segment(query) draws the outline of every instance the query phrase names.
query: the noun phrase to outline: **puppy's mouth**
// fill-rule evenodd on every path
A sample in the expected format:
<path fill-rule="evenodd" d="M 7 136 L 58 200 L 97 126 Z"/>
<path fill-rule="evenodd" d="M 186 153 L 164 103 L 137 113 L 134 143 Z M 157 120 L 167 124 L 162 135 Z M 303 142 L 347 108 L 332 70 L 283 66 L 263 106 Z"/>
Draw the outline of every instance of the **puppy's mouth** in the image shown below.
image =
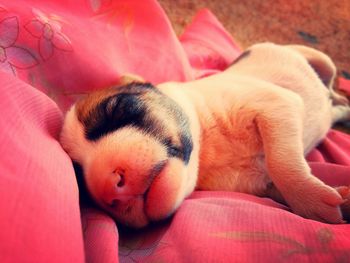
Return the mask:
<path fill-rule="evenodd" d="M 105 206 L 110 214 L 119 222 L 125 225 L 138 228 L 147 225 L 150 221 L 148 217 L 148 213 L 146 210 L 146 204 L 151 187 L 154 182 L 160 177 L 162 173 L 165 169 L 168 163 L 168 160 L 162 160 L 152 167 L 145 177 L 144 182 L 144 188 L 143 192 L 139 193 L 128 193 L 118 194 L 115 199 L 108 203 L 104 202 Z M 163 202 L 160 199 L 159 202 Z"/>
<path fill-rule="evenodd" d="M 153 182 L 162 172 L 166 166 L 168 162 L 168 160 L 163 160 L 154 165 L 153 167 L 149 173 L 148 173 L 149 175 L 147 177 L 148 180 L 147 184 L 147 188 L 145 192 L 145 194 L 146 196 L 148 192 L 150 187 Z"/>

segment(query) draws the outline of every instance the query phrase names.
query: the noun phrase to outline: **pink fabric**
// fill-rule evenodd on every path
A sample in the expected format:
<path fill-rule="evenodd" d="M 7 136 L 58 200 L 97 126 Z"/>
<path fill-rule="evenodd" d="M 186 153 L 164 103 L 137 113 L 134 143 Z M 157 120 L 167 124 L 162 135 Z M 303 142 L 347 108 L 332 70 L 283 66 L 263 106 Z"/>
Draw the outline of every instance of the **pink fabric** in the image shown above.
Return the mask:
<path fill-rule="evenodd" d="M 193 78 L 189 62 L 183 49 L 159 5 L 149 0 L 144 1 L 132 0 L 128 1 L 92 0 L 67 0 L 63 1 L 55 0 L 50 1 L 40 0 L 13 1 L 1 0 L 0 19 L 0 45 L 5 51 L 7 56 L 2 57 L 0 52 L 0 68 L 10 74 L 15 75 L 52 97 L 62 108 L 66 109 L 76 97 L 93 89 L 104 87 L 113 84 L 121 74 L 129 73 L 140 74 L 146 79 L 155 83 L 171 80 L 185 81 Z M 157 29 L 151 33 L 149 29 Z"/>
<path fill-rule="evenodd" d="M 85 255 L 88 262 L 119 263 L 118 254 L 118 230 L 116 225 L 112 218 L 105 214 L 95 209 L 91 208 L 83 208 L 82 211 L 83 216 L 82 221 L 84 237 L 84 242 L 86 255 Z"/>
<path fill-rule="evenodd" d="M 185 32 L 181 35 L 180 40 L 183 47 L 186 52 L 189 61 L 195 74 L 195 78 L 203 77 L 224 70 L 241 52 L 237 44 L 233 41 L 232 37 L 228 34 L 213 14 L 208 9 L 202 9 L 196 16 Z"/>
<path fill-rule="evenodd" d="M 0 108 L 0 150 L 1 154 L 0 168 L 0 262 L 84 262 L 83 240 L 82 236 L 78 198 L 78 190 L 71 163 L 68 157 L 62 149 L 57 141 L 62 121 L 62 115 L 55 103 L 46 96 L 23 82 L 0 71 L 0 91 L 1 95 Z"/>
<path fill-rule="evenodd" d="M 225 192 L 196 192 L 182 206 L 176 214 L 167 231 L 158 244 L 151 255 L 144 262 L 164 261 L 169 262 L 337 262 L 350 258 L 349 245 L 349 240 L 345 233 L 349 232 L 349 227 L 345 225 L 330 226 L 301 218 L 283 209 L 278 205 L 270 200 L 266 200 L 245 194 Z"/>
<path fill-rule="evenodd" d="M 344 92 L 349 98 L 350 96 L 350 80 L 342 78 L 341 77 L 338 81 L 338 85 L 340 90 Z"/>
<path fill-rule="evenodd" d="M 153 0 L 36 0 L 16 1 L 0 0 L 0 72 L 0 87 L 1 91 L 0 146 L 2 155 L 0 163 L 0 230 L 0 248 L 1 262 L 17 261 L 40 262 L 82 262 L 85 255 L 87 262 L 137 262 L 280 262 L 346 262 L 350 257 L 350 229 L 348 225 L 329 225 L 302 218 L 289 212 L 287 208 L 268 199 L 238 193 L 222 192 L 194 192 L 183 204 L 173 218 L 149 228 L 135 232 L 121 231 L 109 216 L 93 208 L 82 208 L 82 224 L 79 219 L 76 182 L 69 158 L 58 145 L 57 138 L 62 119 L 59 111 L 49 97 L 53 99 L 63 111 L 81 94 L 97 88 L 102 88 L 115 82 L 119 76 L 125 73 L 138 74 L 155 83 L 172 80 L 185 81 L 215 73 L 225 69 L 241 51 L 216 18 L 207 10 L 201 11 L 179 40 L 175 35 L 167 18 L 157 2 Z M 331 185 L 350 184 L 350 136 L 332 130 L 321 145 L 309 154 L 308 161 L 315 175 Z M 350 82 L 342 79 L 339 83 L 341 89 L 350 94 Z"/>

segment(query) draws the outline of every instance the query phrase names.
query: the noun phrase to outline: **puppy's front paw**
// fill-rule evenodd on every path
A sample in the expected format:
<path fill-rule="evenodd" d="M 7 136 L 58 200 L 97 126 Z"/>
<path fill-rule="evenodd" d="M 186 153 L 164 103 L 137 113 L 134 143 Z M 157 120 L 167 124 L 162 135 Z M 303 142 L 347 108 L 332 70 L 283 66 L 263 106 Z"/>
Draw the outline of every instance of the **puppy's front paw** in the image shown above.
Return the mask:
<path fill-rule="evenodd" d="M 319 183 L 317 183 L 310 186 L 299 186 L 298 189 L 294 189 L 289 193 L 287 194 L 286 199 L 291 208 L 292 208 L 293 212 L 306 218 L 312 219 L 323 222 L 328 223 L 336 224 L 345 223 L 340 209 L 340 205 L 345 201 L 342 196 L 337 190 L 329 186 Z"/>

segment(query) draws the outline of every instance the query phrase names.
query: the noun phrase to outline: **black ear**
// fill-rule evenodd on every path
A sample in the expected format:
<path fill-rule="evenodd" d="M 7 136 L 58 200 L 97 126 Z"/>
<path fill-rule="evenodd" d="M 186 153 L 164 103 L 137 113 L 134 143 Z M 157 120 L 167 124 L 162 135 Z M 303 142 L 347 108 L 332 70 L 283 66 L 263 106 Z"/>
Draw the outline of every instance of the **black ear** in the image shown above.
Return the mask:
<path fill-rule="evenodd" d="M 101 102 L 91 111 L 89 120 L 86 120 L 84 124 L 86 131 L 86 138 L 89 140 L 95 141 L 108 134 L 126 126 L 142 127 L 146 126 L 144 122 L 147 108 L 140 95 L 140 93 L 119 93 L 105 99 Z"/>
<path fill-rule="evenodd" d="M 104 110 L 107 115 L 113 115 L 114 110 L 116 105 L 117 105 L 117 99 L 118 99 L 116 95 L 115 96 L 109 97 L 104 104 Z"/>
<path fill-rule="evenodd" d="M 138 94 L 128 93 L 120 93 L 106 99 L 101 105 L 104 109 L 109 122 L 114 124 L 114 129 L 117 129 L 121 127 L 132 124 L 137 124 L 142 121 L 145 114 L 146 108 L 145 110 L 144 104 L 142 100 Z"/>

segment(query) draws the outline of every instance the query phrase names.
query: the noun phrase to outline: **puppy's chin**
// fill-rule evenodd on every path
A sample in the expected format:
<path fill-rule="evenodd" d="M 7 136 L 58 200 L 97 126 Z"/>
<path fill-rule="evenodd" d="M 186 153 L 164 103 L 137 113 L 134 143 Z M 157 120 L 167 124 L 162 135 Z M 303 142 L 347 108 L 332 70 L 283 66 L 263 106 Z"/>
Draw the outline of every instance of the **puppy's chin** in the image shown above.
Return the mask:
<path fill-rule="evenodd" d="M 144 210 L 144 205 L 145 201 L 143 196 L 137 196 L 125 202 L 117 202 L 111 206 L 104 204 L 99 205 L 114 218 L 117 222 L 129 227 L 136 228 L 141 228 L 146 226 L 150 223 L 150 219 L 147 216 Z"/>
<path fill-rule="evenodd" d="M 125 225 L 136 228 L 144 227 L 152 221 L 157 221 L 169 217 L 176 209 L 183 200 L 194 189 L 187 185 L 189 175 L 187 171 L 187 167 L 183 161 L 174 157 L 169 158 L 166 147 L 153 137 L 146 134 L 133 127 L 121 129 L 108 135 L 93 143 L 94 145 L 94 150 L 89 159 L 91 160 L 87 165 L 85 172 L 85 178 L 87 187 L 93 199 L 119 222 Z"/>

